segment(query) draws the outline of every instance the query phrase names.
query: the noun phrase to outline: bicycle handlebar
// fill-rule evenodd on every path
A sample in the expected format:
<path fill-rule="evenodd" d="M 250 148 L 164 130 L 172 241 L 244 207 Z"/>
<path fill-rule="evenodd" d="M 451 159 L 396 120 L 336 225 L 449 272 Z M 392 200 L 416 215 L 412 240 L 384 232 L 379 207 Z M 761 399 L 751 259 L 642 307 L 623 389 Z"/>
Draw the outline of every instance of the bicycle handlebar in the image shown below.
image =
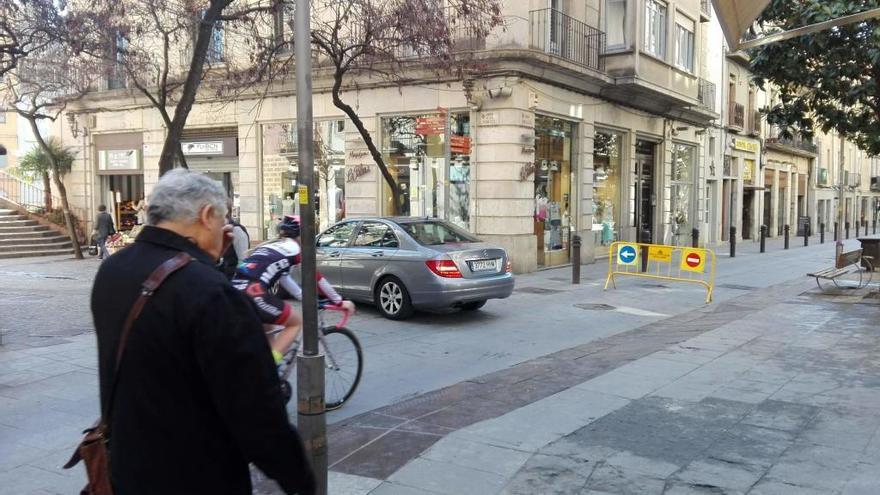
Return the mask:
<path fill-rule="evenodd" d="M 329 302 L 321 301 L 319 304 L 319 309 L 331 311 L 343 312 L 343 316 L 341 321 L 335 325 L 336 328 L 340 328 L 345 327 L 349 320 L 351 315 L 343 308 Z"/>

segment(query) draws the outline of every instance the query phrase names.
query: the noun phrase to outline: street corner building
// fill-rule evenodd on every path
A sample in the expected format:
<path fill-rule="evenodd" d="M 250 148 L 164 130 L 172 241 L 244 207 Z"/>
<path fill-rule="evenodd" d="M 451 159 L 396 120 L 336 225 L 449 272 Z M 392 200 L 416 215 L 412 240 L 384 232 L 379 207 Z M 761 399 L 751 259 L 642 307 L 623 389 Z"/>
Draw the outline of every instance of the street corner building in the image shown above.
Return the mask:
<path fill-rule="evenodd" d="M 731 238 L 756 239 L 763 223 L 777 236 L 783 226 L 833 224 L 837 183 L 845 183 L 847 219 L 873 223 L 880 202 L 879 163 L 848 146 L 846 177 L 839 181 L 835 136 L 819 135 L 819 143 L 785 140 L 761 119 L 760 111 L 774 96 L 751 85 L 746 54 L 727 50 L 722 30 L 708 1 L 616 0 L 531 0 L 504 3 L 505 24 L 483 39 L 471 39 L 466 31 L 454 34 L 482 69 L 464 80 L 453 75 L 439 76 L 414 64 L 404 84 L 353 75 L 345 81 L 343 93 L 381 153 L 396 184 L 396 199 L 352 120 L 334 106 L 330 92 L 333 82 L 318 60 L 313 71 L 317 216 L 322 229 L 345 217 L 399 214 L 442 218 L 508 250 L 516 273 L 570 263 L 573 236 L 581 236 L 584 263 L 608 255 L 608 246 L 618 240 L 673 245 L 715 246 Z M 285 215 L 299 212 L 295 92 L 291 78 L 262 92 L 243 94 L 228 102 L 204 90 L 188 119 L 182 145 L 188 166 L 222 182 L 233 200 L 234 212 L 255 243 L 275 236 L 274 225 Z M 135 226 L 137 203 L 159 179 L 158 160 L 167 131 L 158 112 L 115 70 L 103 90 L 72 104 L 57 128 L 65 144 L 79 148 L 78 160 L 67 180 L 72 202 L 94 213 L 99 204 L 109 205 L 123 231 Z M 231 32 L 217 31 L 212 47 L 216 64 L 236 55 Z"/>

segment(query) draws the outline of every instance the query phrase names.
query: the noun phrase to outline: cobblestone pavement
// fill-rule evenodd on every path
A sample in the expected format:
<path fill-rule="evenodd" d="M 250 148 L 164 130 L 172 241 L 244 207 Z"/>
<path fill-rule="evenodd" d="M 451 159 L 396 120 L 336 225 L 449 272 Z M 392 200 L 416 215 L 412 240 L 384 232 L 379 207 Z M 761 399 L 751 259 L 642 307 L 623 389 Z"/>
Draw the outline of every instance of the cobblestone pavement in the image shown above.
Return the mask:
<path fill-rule="evenodd" d="M 648 414 L 614 417 L 632 409 L 683 411 L 658 400 L 683 400 L 646 389 L 644 397 L 632 397 L 624 378 L 653 384 L 670 372 L 662 367 L 681 360 L 706 365 L 727 355 L 676 350 L 691 340 L 721 332 L 743 315 L 774 314 L 773 307 L 790 314 L 820 304 L 822 315 L 831 315 L 853 296 L 794 302 L 804 285 L 803 273 L 831 263 L 832 245 L 781 251 L 781 243 L 770 243 L 768 253 L 760 256 L 754 243 L 739 245 L 737 259 L 719 256 L 719 283 L 715 304 L 704 307 L 700 288 L 630 281 L 618 284 L 618 291 L 601 292 L 602 262 L 584 267 L 584 285 L 571 286 L 567 270 L 554 270 L 518 277 L 518 291 L 508 300 L 491 302 L 482 312 L 421 315 L 409 322 L 390 323 L 364 307 L 352 322 L 366 348 L 366 376 L 352 403 L 327 417 L 331 425 L 330 452 L 334 465 L 330 493 L 411 493 L 421 493 L 452 475 L 442 449 L 447 442 L 466 441 L 468 446 L 479 444 L 479 429 L 506 420 L 514 431 L 536 431 L 526 448 L 493 440 L 484 444 L 492 452 L 515 451 L 499 488 L 496 476 L 491 486 L 512 493 L 543 493 L 537 472 L 547 471 L 550 480 L 565 477 L 541 467 L 540 460 L 569 457 L 545 452 L 559 442 L 577 442 L 576 433 L 607 418 L 641 424 L 640 437 L 664 430 L 664 423 L 642 424 L 639 418 L 672 419 Z M 59 469 L 83 428 L 97 417 L 96 357 L 88 305 L 89 287 L 98 262 L 53 258 L 0 261 L 0 337 L 0 494 L 76 493 L 84 480 L 81 471 L 66 472 Z M 561 413 L 554 434 L 542 436 L 534 418 L 516 416 L 545 410 Z M 583 446 L 584 452 L 626 452 L 649 460 L 645 450 L 623 448 L 624 439 Z M 740 396 L 751 390 L 747 384 L 730 388 L 745 390 L 716 400 L 750 404 Z M 582 384 L 611 379 L 603 392 Z M 474 493 L 480 484 L 467 489 L 451 483 L 457 489 L 440 493 Z M 587 417 L 573 412 L 578 421 L 561 421 L 578 408 L 590 411 Z M 435 479 L 417 473 L 420 465 L 430 466 Z M 849 364 L 854 371 L 871 364 L 864 359 Z M 709 374 L 721 383 L 728 379 L 720 369 Z M 652 365 L 659 365 L 656 376 L 641 378 Z M 584 309 L 583 304 L 604 304 L 607 310 Z M 260 483 L 262 492 L 272 493 L 271 483 Z M 792 279 L 798 279 L 793 288 L 779 289 Z M 589 468 L 605 459 L 589 457 Z M 818 375 L 841 373 L 835 366 Z M 818 409 L 809 426 L 825 409 L 815 404 Z M 714 389 L 699 400 L 717 397 Z M 564 394 L 589 394 L 578 400 Z M 413 476 L 423 476 L 424 483 L 413 483 Z M 868 304 L 847 305 L 862 311 Z M 775 397 L 773 401 L 789 403 L 791 399 Z"/>

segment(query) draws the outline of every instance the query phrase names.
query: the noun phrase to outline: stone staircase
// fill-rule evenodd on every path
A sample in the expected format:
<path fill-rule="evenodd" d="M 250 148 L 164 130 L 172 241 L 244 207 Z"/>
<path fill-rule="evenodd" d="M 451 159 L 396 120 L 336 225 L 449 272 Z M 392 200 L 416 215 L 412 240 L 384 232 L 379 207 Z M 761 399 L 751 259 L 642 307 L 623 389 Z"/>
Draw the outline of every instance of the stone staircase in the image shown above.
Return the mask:
<path fill-rule="evenodd" d="M 39 256 L 64 255 L 73 254 L 73 247 L 67 235 L 41 224 L 14 210 L 8 209 L 0 209 L 0 259 Z"/>

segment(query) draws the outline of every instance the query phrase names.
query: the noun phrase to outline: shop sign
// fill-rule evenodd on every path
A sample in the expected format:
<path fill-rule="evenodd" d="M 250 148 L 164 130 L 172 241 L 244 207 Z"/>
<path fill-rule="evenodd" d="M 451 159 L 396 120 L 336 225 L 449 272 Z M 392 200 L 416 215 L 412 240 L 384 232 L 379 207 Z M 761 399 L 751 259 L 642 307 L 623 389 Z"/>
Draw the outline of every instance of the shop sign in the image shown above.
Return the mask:
<path fill-rule="evenodd" d="M 495 112 L 480 112 L 480 125 L 498 125 L 498 114 Z"/>
<path fill-rule="evenodd" d="M 648 255 L 649 261 L 653 261 L 669 263 L 672 261 L 672 247 L 668 246 L 650 246 L 649 248 Z"/>
<path fill-rule="evenodd" d="M 754 153 L 758 153 L 758 143 L 750 141 L 739 139 L 734 139 L 734 149 Z"/>
<path fill-rule="evenodd" d="M 352 183 L 350 182 L 355 182 L 360 178 L 370 173 L 371 169 L 370 165 L 361 164 L 348 167 L 346 173 L 346 181 Z"/>
<path fill-rule="evenodd" d="M 415 134 L 424 136 L 433 135 L 441 135 L 445 134 L 446 126 L 446 119 L 442 116 L 432 116 L 430 117 L 417 117 L 416 119 Z"/>
<path fill-rule="evenodd" d="M 471 148 L 471 138 L 467 136 L 450 136 L 450 149 L 452 153 L 465 154 L 470 154 Z"/>
<path fill-rule="evenodd" d="M 349 158 L 353 159 L 354 160 L 360 159 L 366 157 L 370 155 L 370 152 L 367 150 L 353 150 L 349 152 Z"/>
<path fill-rule="evenodd" d="M 99 157 L 99 168 L 102 170 L 138 170 L 140 167 L 138 150 L 132 149 L 128 150 L 101 150 Z"/>
<path fill-rule="evenodd" d="M 211 155 L 222 155 L 224 152 L 224 142 L 221 140 L 217 141 L 198 141 L 182 142 L 181 145 L 184 155 L 202 156 Z"/>

